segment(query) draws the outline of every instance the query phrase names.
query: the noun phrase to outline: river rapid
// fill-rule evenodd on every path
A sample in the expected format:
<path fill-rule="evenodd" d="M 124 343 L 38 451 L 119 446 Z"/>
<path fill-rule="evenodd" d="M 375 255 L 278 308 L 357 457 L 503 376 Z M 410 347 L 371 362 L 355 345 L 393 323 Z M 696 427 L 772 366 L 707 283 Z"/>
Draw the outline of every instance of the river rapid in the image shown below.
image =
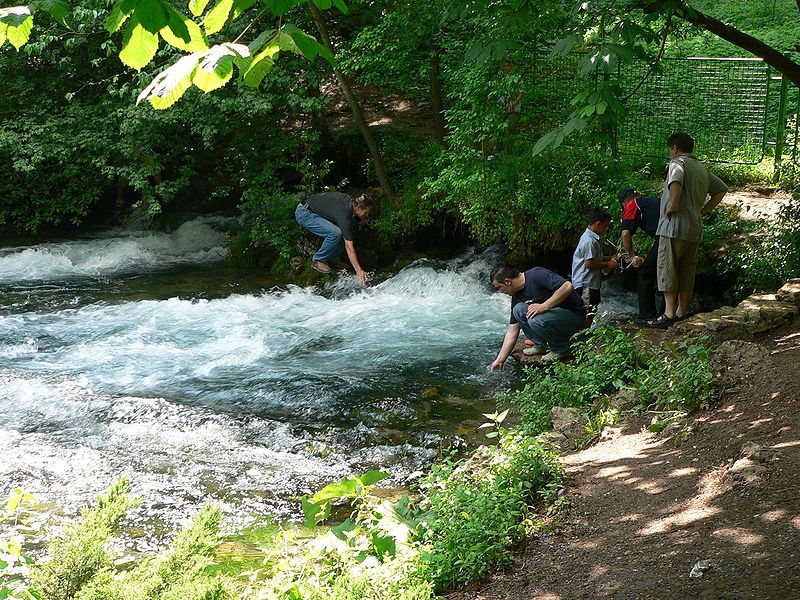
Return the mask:
<path fill-rule="evenodd" d="M 60 514 L 71 515 L 124 473 L 133 480 L 132 491 L 145 500 L 131 515 L 141 532 L 136 548 L 143 549 L 209 501 L 223 501 L 229 531 L 270 515 L 274 519 L 296 518 L 300 509 L 297 497 L 352 474 L 378 468 L 392 473 L 390 484 L 402 486 L 446 449 L 475 439 L 475 428 L 494 407 L 493 395 L 514 383 L 515 369 L 488 373 L 507 324 L 509 301 L 488 283 L 488 273 L 499 257 L 495 251 L 473 252 L 448 261 L 420 260 L 363 288 L 348 274 L 320 287 L 275 287 L 263 273 L 230 271 L 223 263 L 225 231 L 234 224 L 224 219 L 204 218 L 190 221 L 171 233 L 121 232 L 85 239 L 0 249 L 0 434 L 4 450 L 0 468 L 1 493 L 18 486 L 38 496 Z"/>

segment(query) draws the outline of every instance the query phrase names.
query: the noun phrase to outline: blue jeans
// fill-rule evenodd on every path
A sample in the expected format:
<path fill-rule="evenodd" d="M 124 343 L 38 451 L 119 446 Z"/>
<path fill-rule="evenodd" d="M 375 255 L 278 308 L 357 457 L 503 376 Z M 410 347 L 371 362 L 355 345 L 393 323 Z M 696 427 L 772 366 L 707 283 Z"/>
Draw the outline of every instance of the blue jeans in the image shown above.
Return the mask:
<path fill-rule="evenodd" d="M 577 312 L 565 308 L 557 307 L 528 319 L 526 315 L 529 305 L 523 301 L 514 306 L 512 311 L 513 317 L 520 325 L 526 336 L 533 341 L 537 348 L 548 348 L 556 354 L 563 354 L 570 351 L 570 337 L 583 328 L 585 317 Z"/>
<path fill-rule="evenodd" d="M 295 218 L 299 225 L 314 234 L 324 238 L 323 242 L 318 251 L 314 254 L 313 259 L 320 261 L 326 261 L 330 259 L 340 257 L 343 253 L 345 249 L 341 229 L 335 224 L 311 211 L 304 205 L 298 204 L 295 213 Z"/>

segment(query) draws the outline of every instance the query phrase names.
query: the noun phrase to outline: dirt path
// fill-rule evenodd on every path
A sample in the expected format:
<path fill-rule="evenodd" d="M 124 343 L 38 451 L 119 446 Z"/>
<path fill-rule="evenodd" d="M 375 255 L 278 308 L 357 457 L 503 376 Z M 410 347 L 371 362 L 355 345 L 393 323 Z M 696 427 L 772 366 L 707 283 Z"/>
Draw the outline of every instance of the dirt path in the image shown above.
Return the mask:
<path fill-rule="evenodd" d="M 732 386 L 712 408 L 692 416 L 681 431 L 658 435 L 642 431 L 645 420 L 629 421 L 614 438 L 564 457 L 572 482 L 567 497 L 571 505 L 560 515 L 561 531 L 556 535 L 530 540 L 511 569 L 466 590 L 448 595 L 449 600 L 595 600 L 609 598 L 624 600 L 800 600 L 800 361 L 800 320 L 747 347 L 752 350 L 750 362 L 725 365 Z M 698 577 L 689 577 L 694 565 L 705 560 L 710 567 Z M 752 459 L 739 460 L 746 444 Z"/>

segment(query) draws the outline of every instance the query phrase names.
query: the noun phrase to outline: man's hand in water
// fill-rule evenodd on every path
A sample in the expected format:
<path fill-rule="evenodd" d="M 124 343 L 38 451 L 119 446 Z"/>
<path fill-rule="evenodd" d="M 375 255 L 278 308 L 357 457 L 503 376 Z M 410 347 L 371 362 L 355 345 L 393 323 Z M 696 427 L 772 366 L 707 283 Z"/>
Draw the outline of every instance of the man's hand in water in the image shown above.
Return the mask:
<path fill-rule="evenodd" d="M 495 371 L 502 370 L 503 366 L 505 362 L 505 359 L 496 359 L 496 360 L 492 362 L 489 366 L 490 370 Z"/>
<path fill-rule="evenodd" d="M 365 285 L 368 278 L 368 276 L 366 272 L 362 269 L 357 269 L 356 271 L 356 275 L 360 281 L 362 285 Z"/>

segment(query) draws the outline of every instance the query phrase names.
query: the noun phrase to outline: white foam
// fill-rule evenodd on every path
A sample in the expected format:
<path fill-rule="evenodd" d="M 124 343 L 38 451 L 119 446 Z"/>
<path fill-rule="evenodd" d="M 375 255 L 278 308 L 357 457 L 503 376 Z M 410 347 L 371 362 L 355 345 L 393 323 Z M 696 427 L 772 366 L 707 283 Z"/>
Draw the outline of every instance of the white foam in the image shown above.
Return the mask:
<path fill-rule="evenodd" d="M 121 232 L 116 235 L 84 240 L 42 244 L 37 246 L 5 250 L 0 256 L 0 282 L 7 283 L 29 281 L 57 281 L 79 277 L 107 276 L 131 271 L 140 272 L 149 268 L 161 268 L 178 264 L 201 264 L 220 261 L 225 253 L 225 244 L 216 222 L 205 219 L 196 219 L 182 225 L 173 233 Z"/>

